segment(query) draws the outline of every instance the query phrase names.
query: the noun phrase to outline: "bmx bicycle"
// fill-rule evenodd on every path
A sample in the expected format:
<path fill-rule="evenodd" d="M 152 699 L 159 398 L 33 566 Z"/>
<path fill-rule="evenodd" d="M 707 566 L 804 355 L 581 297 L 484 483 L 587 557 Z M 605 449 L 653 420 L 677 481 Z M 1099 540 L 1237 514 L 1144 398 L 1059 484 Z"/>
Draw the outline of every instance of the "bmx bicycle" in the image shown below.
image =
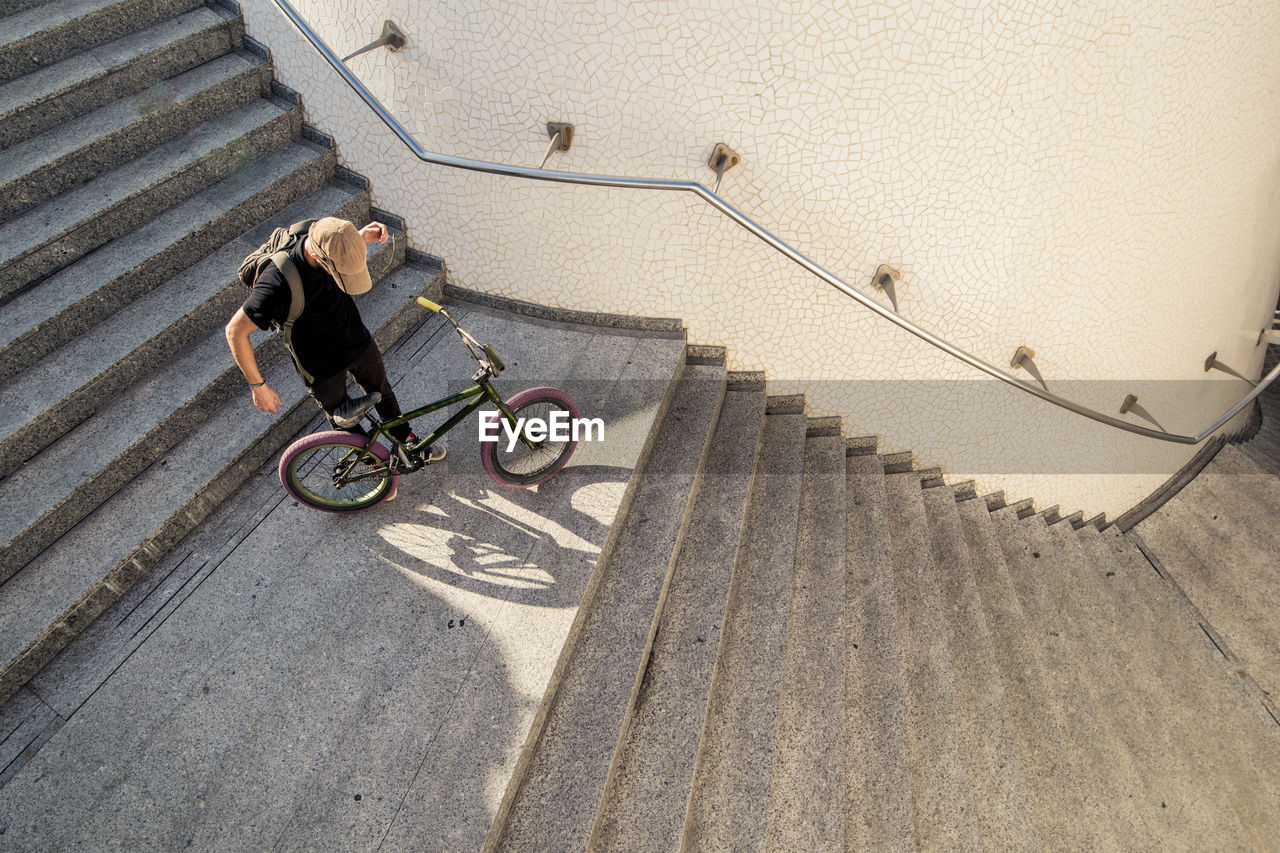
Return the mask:
<path fill-rule="evenodd" d="M 533 387 L 504 400 L 490 382 L 506 368 L 491 344 L 482 344 L 455 322 L 444 307 L 418 296 L 420 305 L 443 316 L 455 329 L 479 366 L 468 388 L 387 420 L 380 420 L 372 409 L 381 398 L 377 391 L 345 402 L 333 416 L 336 426 L 354 428 L 363 418 L 369 425 L 366 435 L 337 429 L 316 433 L 294 441 L 283 453 L 278 464 L 279 478 L 288 492 L 303 503 L 332 513 L 369 509 L 396 492 L 400 475 L 425 466 L 405 467 L 398 450 L 404 447 L 412 458 L 446 434 L 470 414 L 490 402 L 498 411 L 499 440 L 481 442 L 483 469 L 499 485 L 526 489 L 546 481 L 565 465 L 576 448 L 577 441 L 543 429 L 529 429 L 529 424 L 550 424 L 557 417 L 577 420 L 579 412 L 567 393 L 552 387 Z M 388 429 L 445 408 L 466 403 L 432 432 L 413 443 L 402 443 L 389 434 Z M 385 438 L 390 448 L 378 441 Z"/>

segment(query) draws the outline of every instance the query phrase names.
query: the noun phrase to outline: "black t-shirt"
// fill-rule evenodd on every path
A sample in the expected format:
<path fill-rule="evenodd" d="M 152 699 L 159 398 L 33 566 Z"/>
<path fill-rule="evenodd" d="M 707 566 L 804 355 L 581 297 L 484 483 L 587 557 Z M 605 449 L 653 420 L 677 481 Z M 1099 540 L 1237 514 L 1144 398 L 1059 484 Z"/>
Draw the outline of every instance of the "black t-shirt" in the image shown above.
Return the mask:
<path fill-rule="evenodd" d="M 289 253 L 299 273 L 305 298 L 304 310 L 294 323 L 291 338 L 294 351 L 303 367 L 317 382 L 341 373 L 365 348 L 371 339 L 351 296 L 340 289 L 328 273 L 307 263 L 300 240 Z M 289 283 L 273 263 L 261 272 L 243 307 L 246 314 L 260 329 L 269 330 L 273 323 L 282 324 L 287 318 L 292 298 Z"/>

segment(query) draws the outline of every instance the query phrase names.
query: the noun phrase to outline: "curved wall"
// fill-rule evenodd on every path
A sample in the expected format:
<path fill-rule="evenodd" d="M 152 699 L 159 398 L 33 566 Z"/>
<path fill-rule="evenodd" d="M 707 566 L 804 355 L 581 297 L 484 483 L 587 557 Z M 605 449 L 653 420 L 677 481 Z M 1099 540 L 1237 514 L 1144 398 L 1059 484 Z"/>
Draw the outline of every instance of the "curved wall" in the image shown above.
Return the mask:
<path fill-rule="evenodd" d="M 719 194 L 810 257 L 865 292 L 879 263 L 900 268 L 899 309 L 913 321 L 998 366 L 1026 344 L 1050 388 L 1113 415 L 1130 392 L 1166 429 L 1194 433 L 1214 420 L 1247 390 L 1241 381 L 1202 371 L 1209 352 L 1246 375 L 1257 375 L 1263 353 L 1256 340 L 1275 305 L 1280 276 L 1280 6 L 1246 1 L 1134 3 L 1101 0 L 1061 18 L 1058 5 L 1021 0 L 849 3 L 601 2 L 557 5 L 469 0 L 434 3 L 298 0 L 295 6 L 340 55 L 374 39 L 388 17 L 408 32 L 408 47 L 358 56 L 348 65 L 429 151 L 536 167 L 547 149 L 546 121 L 575 123 L 573 150 L 552 156 L 548 169 L 715 182 L 706 160 L 719 141 L 741 153 L 744 162 L 725 174 Z M 1120 434 L 991 381 L 881 320 L 774 253 L 693 196 L 560 186 L 428 167 L 409 156 L 267 0 L 247 0 L 248 33 L 271 46 L 281 80 L 302 93 L 309 122 L 338 138 L 341 161 L 370 178 L 377 205 L 406 216 L 413 246 L 444 257 L 462 287 L 578 309 L 682 317 L 692 342 L 728 344 L 732 369 L 767 369 L 772 393 L 806 390 L 811 414 L 842 414 L 846 435 L 879 434 L 883 451 L 914 449 L 921 464 L 942 464 L 950 481 L 975 477 L 979 488 L 1114 516 L 1148 494 L 1195 450 Z"/>

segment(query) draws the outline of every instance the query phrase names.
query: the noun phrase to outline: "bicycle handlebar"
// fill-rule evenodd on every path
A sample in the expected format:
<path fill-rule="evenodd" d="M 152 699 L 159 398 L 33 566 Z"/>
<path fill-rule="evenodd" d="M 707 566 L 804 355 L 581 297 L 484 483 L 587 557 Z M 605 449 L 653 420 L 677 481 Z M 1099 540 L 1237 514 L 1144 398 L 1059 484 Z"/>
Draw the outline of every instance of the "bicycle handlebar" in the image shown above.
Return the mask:
<path fill-rule="evenodd" d="M 482 344 L 462 328 L 442 306 L 419 295 L 416 300 L 420 305 L 446 318 L 452 325 L 458 333 L 476 361 L 485 370 L 495 377 L 505 369 L 505 365 L 491 345 Z"/>

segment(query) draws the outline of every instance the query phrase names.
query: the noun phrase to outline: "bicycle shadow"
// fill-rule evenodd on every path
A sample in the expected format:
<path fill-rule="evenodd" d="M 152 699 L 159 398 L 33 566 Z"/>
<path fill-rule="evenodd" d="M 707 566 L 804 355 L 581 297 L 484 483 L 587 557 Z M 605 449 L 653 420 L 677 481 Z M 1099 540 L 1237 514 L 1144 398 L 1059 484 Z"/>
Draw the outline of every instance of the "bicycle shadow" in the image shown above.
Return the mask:
<path fill-rule="evenodd" d="M 477 596 L 537 607 L 576 608 L 597 562 L 632 471 L 611 466 L 582 466 L 569 468 L 535 490 L 499 488 L 480 472 L 449 476 L 445 486 L 414 501 L 411 482 L 402 481 L 402 499 L 409 498 L 377 526 L 379 556 L 424 586 L 442 585 Z"/>
<path fill-rule="evenodd" d="M 479 468 L 456 464 L 437 488 L 416 488 L 410 477 L 402 485 L 402 495 L 383 513 L 367 541 L 382 562 L 411 584 L 404 597 L 436 612 L 434 635 L 417 666 L 425 673 L 449 672 L 426 679 L 454 681 L 456 693 L 423 762 L 454 762 L 468 770 L 417 779 L 387 835 L 390 847 L 410 846 L 426 832 L 446 840 L 446 846 L 473 847 L 492 822 L 496 798 L 508 783 L 518 752 L 547 687 L 622 500 L 632 470 L 623 467 L 587 465 L 567 469 L 535 490 L 498 488 Z M 454 648 L 473 649 L 461 658 Z"/>

